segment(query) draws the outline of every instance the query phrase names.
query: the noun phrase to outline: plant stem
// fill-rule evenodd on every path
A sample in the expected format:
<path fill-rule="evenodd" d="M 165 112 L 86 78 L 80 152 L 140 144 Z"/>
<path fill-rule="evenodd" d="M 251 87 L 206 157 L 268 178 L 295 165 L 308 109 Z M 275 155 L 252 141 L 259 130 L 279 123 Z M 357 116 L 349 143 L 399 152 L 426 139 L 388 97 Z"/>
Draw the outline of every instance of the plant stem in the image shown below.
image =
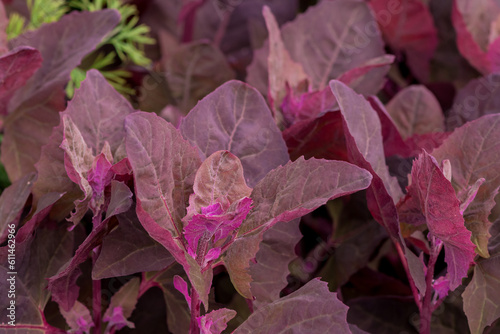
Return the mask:
<path fill-rule="evenodd" d="M 92 280 L 93 306 L 92 304 L 93 315 L 94 329 L 94 333 L 99 334 L 101 333 L 101 280 Z M 100 246 L 93 249 L 92 256 L 92 263 L 94 267 L 100 252 Z"/>
<path fill-rule="evenodd" d="M 430 334 L 430 330 L 432 315 L 434 309 L 432 304 L 432 300 L 433 290 L 432 284 L 434 276 L 434 269 L 442 244 L 433 237 L 431 237 L 431 247 L 429 261 L 427 266 L 426 281 L 426 292 L 423 299 L 422 304 L 422 308 L 420 312 L 420 334 Z"/>
<path fill-rule="evenodd" d="M 393 240 L 393 242 L 396 248 L 402 264 L 406 273 L 415 302 L 417 305 L 421 314 L 422 310 L 422 303 L 420 299 L 420 295 L 414 281 L 412 277 L 409 269 L 407 260 L 404 253 L 403 249 L 401 248 L 401 244 L 396 241 L 398 240 Z"/>
<path fill-rule="evenodd" d="M 189 334 L 199 334 L 200 332 L 196 318 L 200 316 L 201 300 L 200 302 L 198 294 L 196 291 L 193 286 L 193 288 L 191 288 L 191 313 L 190 330 Z"/>

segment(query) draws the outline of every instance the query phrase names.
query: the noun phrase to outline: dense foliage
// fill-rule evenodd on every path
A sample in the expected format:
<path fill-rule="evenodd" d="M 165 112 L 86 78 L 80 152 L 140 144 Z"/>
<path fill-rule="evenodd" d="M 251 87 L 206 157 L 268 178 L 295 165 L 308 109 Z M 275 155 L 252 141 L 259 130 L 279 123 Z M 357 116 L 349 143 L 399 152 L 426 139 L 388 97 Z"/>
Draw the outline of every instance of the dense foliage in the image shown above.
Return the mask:
<path fill-rule="evenodd" d="M 500 327 L 500 212 L 495 200 L 500 188 L 500 74 L 500 5 L 494 0 L 325 0 L 320 1 L 242 0 L 144 1 L 98 0 L 3 0 L 0 4 L 0 187 L 0 332 L 25 333 L 375 333 L 496 333 Z"/>

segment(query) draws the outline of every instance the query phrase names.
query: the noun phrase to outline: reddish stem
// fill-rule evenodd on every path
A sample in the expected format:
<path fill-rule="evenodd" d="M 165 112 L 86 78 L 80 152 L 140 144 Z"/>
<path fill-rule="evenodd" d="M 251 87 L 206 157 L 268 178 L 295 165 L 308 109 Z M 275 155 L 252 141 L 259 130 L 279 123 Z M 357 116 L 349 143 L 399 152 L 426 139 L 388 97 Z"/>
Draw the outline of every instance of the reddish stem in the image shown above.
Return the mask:
<path fill-rule="evenodd" d="M 420 334 L 430 334 L 430 328 L 432 316 L 434 309 L 432 301 L 433 289 L 432 284 L 434 276 L 434 270 L 437 259 L 443 243 L 436 244 L 436 239 L 433 237 L 431 237 L 431 241 L 432 247 L 431 246 L 429 261 L 427 266 L 426 281 L 426 292 L 424 296 L 422 304 L 422 308 L 420 312 Z"/>
<path fill-rule="evenodd" d="M 417 305 L 421 314 L 422 310 L 422 303 L 420 299 L 420 295 L 413 279 L 410 272 L 406 258 L 404 252 L 401 247 L 401 245 L 397 240 L 393 240 L 393 242 L 396 248 L 401 261 L 407 276 L 411 289 L 415 302 Z"/>
<path fill-rule="evenodd" d="M 101 280 L 92 280 L 92 284 L 93 302 L 92 306 L 93 314 L 94 329 L 94 333 L 99 334 L 101 333 Z M 100 252 L 100 246 L 93 249 L 92 256 L 92 263 L 94 267 Z"/>
<path fill-rule="evenodd" d="M 193 288 L 191 288 L 191 313 L 190 330 L 189 334 L 199 334 L 200 332 L 197 321 L 197 319 L 200 315 L 201 302 L 199 299 L 198 293 L 196 291 L 193 286 Z"/>

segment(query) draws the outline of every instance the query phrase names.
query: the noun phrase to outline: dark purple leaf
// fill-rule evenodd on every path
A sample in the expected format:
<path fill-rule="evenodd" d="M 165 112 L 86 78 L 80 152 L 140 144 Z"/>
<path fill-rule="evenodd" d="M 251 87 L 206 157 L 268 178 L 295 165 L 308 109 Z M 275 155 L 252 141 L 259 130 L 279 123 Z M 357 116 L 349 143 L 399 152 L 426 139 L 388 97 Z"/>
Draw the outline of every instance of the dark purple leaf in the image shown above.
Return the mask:
<path fill-rule="evenodd" d="M 27 332 L 29 327 L 23 327 L 30 325 L 43 326 L 43 311 L 50 297 L 50 293 L 47 289 L 47 278 L 57 273 L 60 268 L 70 259 L 74 246 L 74 232 L 68 232 L 66 226 L 53 227 L 46 225 L 38 228 L 36 235 L 30 235 L 22 241 L 16 237 L 15 262 L 12 269 L 7 262 L 8 254 L 8 246 L 0 248 L 0 278 L 6 283 L 8 278 L 14 274 L 7 274 L 14 271 L 16 289 L 15 294 L 16 307 L 15 320 L 17 331 Z M 1 309 L 0 314 L 3 322 L 7 320 L 9 312 L 7 308 L 11 299 L 7 297 L 9 284 L 3 283 L 0 286 L 0 291 L 5 297 L 0 300 Z M 0 325 L 0 332 L 4 329 Z"/>
<path fill-rule="evenodd" d="M 317 279 L 314 279 L 300 289 L 285 297 L 264 306 L 255 312 L 240 326 L 233 332 L 236 334 L 253 333 L 251 334 L 278 333 L 287 331 L 291 333 L 351 333 L 346 318 L 348 308 L 337 299 L 337 294 L 329 291 L 326 283 L 322 282 Z"/>
<path fill-rule="evenodd" d="M 232 281 L 238 291 L 247 298 L 251 297 L 250 284 L 251 278 L 248 272 L 249 261 L 255 257 L 264 231 L 270 228 L 279 221 L 288 221 L 303 216 L 332 199 L 364 189 L 370 185 L 371 177 L 368 172 L 346 162 L 320 160 L 314 159 L 306 160 L 300 158 L 294 162 L 290 162 L 284 166 L 279 167 L 267 174 L 255 187 L 251 195 L 254 207 L 239 229 L 237 241 L 229 247 L 224 260 Z"/>
<path fill-rule="evenodd" d="M 471 80 L 468 84 L 458 91 L 453 102 L 453 106 L 449 112 L 446 121 L 447 127 L 450 131 L 480 117 L 485 115 L 498 113 L 500 105 L 500 101 L 498 92 L 500 91 L 500 74 L 493 73 L 478 79 Z"/>
<path fill-rule="evenodd" d="M 201 99 L 225 82 L 234 79 L 235 75 L 221 51 L 214 44 L 203 41 L 199 41 L 188 44 L 185 44 L 179 47 L 170 57 L 166 65 L 167 69 L 166 77 L 174 98 L 177 100 L 180 110 L 184 113 L 188 113 L 197 103 Z"/>
<path fill-rule="evenodd" d="M 320 159 L 337 160 L 343 160 L 347 161 L 347 151 L 342 121 L 342 117 L 339 111 L 325 113 L 323 116 L 310 120 L 304 120 L 296 123 L 289 128 L 283 131 L 283 136 L 289 149 L 291 159 L 295 160 L 302 156 L 307 159 L 312 157 Z"/>
<path fill-rule="evenodd" d="M 297 219 L 288 222 L 280 222 L 276 224 L 264 233 L 262 241 L 259 246 L 259 250 L 255 256 L 256 263 L 250 262 L 249 270 L 252 280 L 251 285 L 251 290 L 252 294 L 255 299 L 253 305 L 257 308 L 274 301 L 280 297 L 280 293 L 287 285 L 287 277 L 289 273 L 288 267 L 290 262 L 297 257 L 295 254 L 295 247 L 302 237 L 299 228 L 299 220 Z"/>
<path fill-rule="evenodd" d="M 112 231 L 104 238 L 100 254 L 94 266 L 92 275 L 94 279 L 101 279 L 111 277 L 125 276 L 140 272 L 161 270 L 171 265 L 174 260 L 170 254 L 164 247 L 149 236 L 140 223 L 134 210 L 117 216 L 119 224 L 117 228 Z M 148 262 L 143 260 L 148 258 Z"/>
<path fill-rule="evenodd" d="M 174 285 L 174 277 L 177 275 L 183 276 L 182 280 L 187 279 L 187 277 L 181 265 L 177 264 L 173 264 L 173 265 L 156 277 L 155 281 L 159 283 L 163 293 L 167 307 L 167 315 L 168 329 L 175 334 L 183 334 L 189 332 L 190 316 L 190 305 L 188 305 L 183 294 L 176 289 Z M 148 276 L 152 276 L 155 273 L 148 273 Z"/>
<path fill-rule="evenodd" d="M 118 205 L 112 213 L 108 214 L 107 218 L 99 224 L 95 226 L 85 240 L 79 246 L 71 260 L 67 262 L 63 270 L 48 279 L 48 288 L 52 293 L 53 300 L 57 302 L 61 308 L 67 311 L 72 308 L 79 294 L 79 286 L 75 283 L 81 273 L 79 265 L 85 261 L 94 248 L 100 245 L 104 237 L 117 225 L 113 219 L 114 215 L 118 215 L 129 209 L 129 206 Z M 110 202 L 113 203 L 119 202 L 127 199 L 131 202 L 132 193 L 128 189 L 128 194 L 124 193 L 123 188 L 117 191 L 111 192 L 111 197 Z M 118 195 L 119 199 L 114 198 Z"/>
<path fill-rule="evenodd" d="M 63 88 L 69 79 L 70 73 L 81 61 L 84 56 L 92 51 L 98 44 L 113 28 L 119 21 L 118 11 L 110 10 L 105 10 L 94 12 L 79 12 L 75 11 L 63 17 L 57 22 L 44 25 L 37 30 L 28 32 L 9 42 L 10 47 L 29 46 L 38 50 L 44 60 L 41 67 L 28 81 L 22 88 L 17 90 L 10 102 L 8 111 L 11 115 L 5 120 L 5 136 L 2 145 L 2 152 L 1 159 L 4 164 L 10 179 L 14 181 L 23 175 L 34 170 L 34 163 L 39 160 L 41 147 L 46 144 L 52 129 L 58 122 L 57 111 L 64 109 L 64 95 Z"/>
<path fill-rule="evenodd" d="M 275 124 L 270 110 L 260 93 L 253 88 L 241 82 L 231 81 L 221 86 L 201 101 L 196 106 L 181 123 L 180 129 L 184 137 L 192 144 L 198 147 L 203 157 L 207 157 L 218 150 L 228 150 L 239 158 L 243 166 L 246 182 L 251 188 L 272 169 L 279 165 L 285 164 L 288 160 L 288 153 L 280 132 Z"/>
<path fill-rule="evenodd" d="M 472 241 L 476 246 L 476 253 L 484 257 L 489 257 L 487 245 L 490 235 L 488 231 L 491 224 L 488 217 L 495 204 L 494 198 L 498 192 L 500 185 L 500 179 L 498 175 L 499 151 L 500 135 L 497 130 L 500 119 L 500 115 L 487 115 L 468 123 L 457 129 L 448 137 L 440 147 L 434 150 L 432 154 L 439 163 L 445 159 L 450 159 L 452 174 L 452 184 L 460 201 L 464 201 L 471 188 L 479 179 L 484 178 L 485 182 L 479 187 L 475 198 L 464 213 L 465 225 L 472 233 Z"/>
<path fill-rule="evenodd" d="M 40 52 L 30 47 L 19 47 L 5 54 L 0 57 L 0 115 L 5 116 L 8 111 L 8 104 L 14 92 L 25 84 L 28 79 L 38 70 L 42 63 L 42 58 Z"/>
<path fill-rule="evenodd" d="M 4 189 L 0 197 L 0 243 L 2 243 L 6 240 L 10 230 L 15 230 L 19 222 L 20 215 L 31 192 L 31 189 L 36 176 L 33 172 L 14 182 L 9 188 Z"/>
<path fill-rule="evenodd" d="M 418 318 L 418 309 L 411 297 L 379 296 L 375 297 L 364 297 L 351 300 L 346 303 L 349 307 L 347 315 L 347 319 L 350 324 L 355 324 L 361 329 L 370 333 L 384 334 L 405 333 L 415 334 L 419 332 L 416 329 Z"/>

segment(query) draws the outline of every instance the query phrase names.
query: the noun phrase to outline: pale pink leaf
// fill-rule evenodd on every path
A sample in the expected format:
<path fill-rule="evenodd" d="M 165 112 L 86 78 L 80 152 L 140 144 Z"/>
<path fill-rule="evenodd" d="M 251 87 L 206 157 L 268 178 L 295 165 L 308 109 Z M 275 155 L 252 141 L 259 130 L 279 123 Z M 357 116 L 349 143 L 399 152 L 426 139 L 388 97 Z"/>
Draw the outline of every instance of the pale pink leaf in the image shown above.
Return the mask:
<path fill-rule="evenodd" d="M 78 333 L 89 333 L 94 326 L 90 312 L 85 305 L 78 301 L 76 301 L 72 308 L 68 311 L 60 309 L 62 315 L 73 332 Z"/>
<path fill-rule="evenodd" d="M 236 316 L 237 312 L 233 310 L 222 308 L 223 309 L 218 309 L 197 318 L 198 325 L 201 331 L 201 334 L 221 334 L 225 330 L 227 326 L 227 322 Z"/>
<path fill-rule="evenodd" d="M 278 24 L 274 16 L 269 7 L 264 6 L 262 12 L 266 22 L 267 29 L 269 33 L 269 54 L 268 58 L 269 80 L 269 101 L 273 110 L 277 110 L 280 106 L 287 91 L 287 87 L 293 90 L 306 90 L 308 83 L 308 77 L 300 64 L 293 61 L 290 56 L 283 42 Z"/>
<path fill-rule="evenodd" d="M 122 286 L 111 298 L 109 306 L 103 316 L 103 322 L 109 322 L 107 327 L 109 330 L 112 326 L 115 330 L 119 330 L 126 326 L 130 328 L 134 328 L 134 324 L 127 320 L 131 315 L 136 306 L 139 296 L 140 280 L 138 277 L 134 277 Z"/>

